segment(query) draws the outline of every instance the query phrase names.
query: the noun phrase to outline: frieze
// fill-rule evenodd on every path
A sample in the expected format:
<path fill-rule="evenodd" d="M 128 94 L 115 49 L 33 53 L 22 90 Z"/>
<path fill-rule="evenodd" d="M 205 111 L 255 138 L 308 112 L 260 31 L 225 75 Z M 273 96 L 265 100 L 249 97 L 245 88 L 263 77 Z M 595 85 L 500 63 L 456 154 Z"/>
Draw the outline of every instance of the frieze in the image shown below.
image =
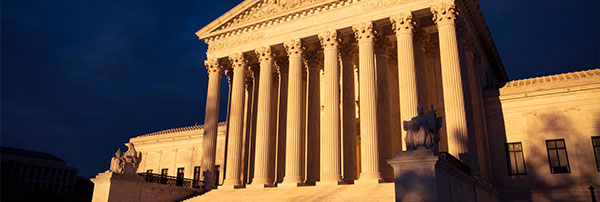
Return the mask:
<path fill-rule="evenodd" d="M 224 49 L 236 46 L 243 43 L 250 41 L 262 39 L 264 36 L 264 32 L 260 31 L 258 32 L 253 32 L 233 37 L 208 42 L 208 48 L 207 52 L 210 52 L 222 49 Z"/>
<path fill-rule="evenodd" d="M 373 1 L 369 1 L 363 4 L 362 7 L 363 12 L 367 12 L 376 9 L 384 8 L 389 6 L 405 2 L 411 1 L 413 0 L 377 0 Z"/>

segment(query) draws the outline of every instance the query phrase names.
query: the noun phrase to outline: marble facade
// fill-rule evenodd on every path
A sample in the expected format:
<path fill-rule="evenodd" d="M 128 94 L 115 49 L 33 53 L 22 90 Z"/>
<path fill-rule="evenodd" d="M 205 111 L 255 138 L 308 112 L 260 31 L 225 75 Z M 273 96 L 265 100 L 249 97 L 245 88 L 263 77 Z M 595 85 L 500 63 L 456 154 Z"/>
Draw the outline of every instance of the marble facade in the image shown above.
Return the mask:
<path fill-rule="evenodd" d="M 476 0 L 317 0 L 295 1 L 246 0 L 198 31 L 196 35 L 208 45 L 205 64 L 208 74 L 208 82 L 205 124 L 192 130 L 175 129 L 130 139 L 143 154 L 138 171 L 184 168 L 186 178 L 193 178 L 193 167 L 200 166 L 207 189 L 214 189 L 188 201 L 268 201 L 337 201 L 394 200 L 394 169 L 386 163 L 398 152 L 406 150 L 402 121 L 409 120 L 417 114 L 417 106 L 433 107 L 443 119 L 438 150 L 454 157 L 470 171 L 463 173 L 448 162 L 443 173 L 454 173 L 479 186 L 471 187 L 466 183 L 444 185 L 466 190 L 475 196 L 465 201 L 533 201 L 588 200 L 587 185 L 599 185 L 600 167 L 588 162 L 599 162 L 589 138 L 600 138 L 600 114 L 599 69 L 516 81 L 509 81 L 491 36 Z M 545 140 L 564 139 L 569 152 L 570 173 L 555 174 L 550 172 Z M 521 143 L 527 174 L 514 175 L 509 172 L 507 143 Z M 229 97 L 227 117 L 218 117 L 220 95 Z M 221 78 L 225 75 L 230 89 L 220 89 Z M 490 194 L 480 199 L 477 190 L 485 190 Z M 214 177 L 216 166 L 220 169 L 218 178 Z"/>
<path fill-rule="evenodd" d="M 231 89 L 230 93 L 227 163 L 224 187 L 260 187 L 314 184 L 375 183 L 393 180 L 392 168 L 384 162 L 396 152 L 407 149 L 402 141 L 406 134 L 400 128 L 401 120 L 408 120 L 416 115 L 417 106 L 433 106 L 445 119 L 440 150 L 452 154 L 485 175 L 489 175 L 487 157 L 474 154 L 484 145 L 470 144 L 474 140 L 484 142 L 486 138 L 479 125 L 468 123 L 467 116 L 480 118 L 483 114 L 481 90 L 508 80 L 482 17 L 458 14 L 457 10 L 475 13 L 479 12 L 474 1 L 397 1 L 393 0 L 363 1 L 348 0 L 336 1 L 314 1 L 245 1 L 197 32 L 198 37 L 209 45 L 205 64 L 209 73 L 209 82 L 203 156 L 210 176 L 214 154 L 214 130 L 218 116 L 214 111 L 218 106 L 219 85 L 212 85 L 227 71 Z M 471 139 L 469 130 L 479 130 Z"/>

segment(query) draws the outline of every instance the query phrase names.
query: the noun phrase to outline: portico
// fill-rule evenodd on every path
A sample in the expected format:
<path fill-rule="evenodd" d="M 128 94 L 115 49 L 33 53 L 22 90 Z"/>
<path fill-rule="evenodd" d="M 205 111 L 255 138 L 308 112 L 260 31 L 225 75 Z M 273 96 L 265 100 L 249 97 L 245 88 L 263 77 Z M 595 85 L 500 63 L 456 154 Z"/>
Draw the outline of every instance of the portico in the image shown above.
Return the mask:
<path fill-rule="evenodd" d="M 468 16 L 457 15 L 458 6 L 468 12 L 471 5 L 449 1 L 400 1 L 390 0 L 368 1 L 347 0 L 335 1 L 245 1 L 195 34 L 209 45 L 206 62 L 210 80 L 208 94 L 203 156 L 215 156 L 211 128 L 217 128 L 219 85 L 214 85 L 224 70 L 233 69 L 233 77 L 230 106 L 227 160 L 224 188 L 244 187 L 259 188 L 274 186 L 298 186 L 305 185 L 332 186 L 347 183 L 364 184 L 383 182 L 392 178 L 391 167 L 383 163 L 396 152 L 405 149 L 403 141 L 405 134 L 401 127 L 402 122 L 417 115 L 417 106 L 434 106 L 444 117 L 440 150 L 446 151 L 471 166 L 478 161 L 472 158 L 468 135 L 467 111 L 463 82 L 478 82 L 477 78 L 463 76 L 462 62 L 464 51 L 485 52 L 487 44 L 467 44 L 463 41 L 478 40 L 471 30 L 480 30 L 481 22 L 472 22 Z M 211 170 L 211 158 L 202 158 L 206 176 L 210 176 Z M 315 105 L 320 106 L 320 113 L 315 113 Z"/>

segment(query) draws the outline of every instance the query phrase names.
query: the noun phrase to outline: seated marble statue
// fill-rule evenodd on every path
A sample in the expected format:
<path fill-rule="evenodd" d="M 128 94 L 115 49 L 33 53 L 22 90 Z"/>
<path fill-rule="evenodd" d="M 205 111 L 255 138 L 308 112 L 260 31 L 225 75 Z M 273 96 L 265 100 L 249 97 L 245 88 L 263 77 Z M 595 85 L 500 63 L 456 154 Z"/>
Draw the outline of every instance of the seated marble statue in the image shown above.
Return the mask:
<path fill-rule="evenodd" d="M 115 154 L 115 157 L 112 157 L 111 162 L 110 171 L 115 173 L 124 174 L 135 174 L 141 160 L 141 152 L 137 152 L 133 144 L 131 143 L 124 143 L 128 148 L 128 150 L 122 154 L 119 148 Z"/>
<path fill-rule="evenodd" d="M 436 117 L 437 110 L 433 109 L 433 106 L 431 106 L 431 110 L 425 115 L 421 106 L 417 106 L 417 111 L 418 115 L 414 117 L 409 121 L 404 121 L 403 124 L 404 129 L 407 133 L 405 140 L 407 146 L 407 150 L 415 150 L 423 147 L 426 149 L 433 149 L 434 154 L 438 154 L 439 130 L 442 124 L 442 117 Z"/>

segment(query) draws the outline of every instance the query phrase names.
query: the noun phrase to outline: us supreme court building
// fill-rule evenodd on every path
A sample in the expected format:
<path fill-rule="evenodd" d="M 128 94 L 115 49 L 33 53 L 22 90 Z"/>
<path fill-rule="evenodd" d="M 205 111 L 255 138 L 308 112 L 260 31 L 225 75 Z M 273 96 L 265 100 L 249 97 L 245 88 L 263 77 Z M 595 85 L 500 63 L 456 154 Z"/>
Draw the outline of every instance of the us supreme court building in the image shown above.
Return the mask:
<path fill-rule="evenodd" d="M 600 69 L 510 81 L 478 4 L 477 0 L 246 0 L 195 33 L 208 47 L 206 65 L 208 81 L 206 109 L 204 125 L 171 129 L 135 137 L 130 140 L 143 155 L 137 173 L 158 173 L 203 181 L 203 194 L 185 199 L 189 201 L 395 201 L 420 201 L 419 197 L 397 191 L 400 177 L 420 176 L 420 172 L 396 173 L 388 161 L 407 149 L 402 123 L 418 115 L 417 107 L 421 105 L 426 112 L 434 108 L 443 121 L 440 131 L 439 150 L 454 171 L 451 178 L 436 171 L 438 201 L 591 201 L 592 195 L 600 195 L 596 187 L 600 185 Z M 219 117 L 220 104 L 227 104 L 227 117 Z M 222 96 L 228 96 L 228 103 L 218 103 Z M 439 195 L 441 187 L 449 191 L 445 196 Z M 229 89 L 220 88 L 223 81 L 229 84 Z M 416 161 L 411 165 L 418 167 L 420 162 Z"/>

